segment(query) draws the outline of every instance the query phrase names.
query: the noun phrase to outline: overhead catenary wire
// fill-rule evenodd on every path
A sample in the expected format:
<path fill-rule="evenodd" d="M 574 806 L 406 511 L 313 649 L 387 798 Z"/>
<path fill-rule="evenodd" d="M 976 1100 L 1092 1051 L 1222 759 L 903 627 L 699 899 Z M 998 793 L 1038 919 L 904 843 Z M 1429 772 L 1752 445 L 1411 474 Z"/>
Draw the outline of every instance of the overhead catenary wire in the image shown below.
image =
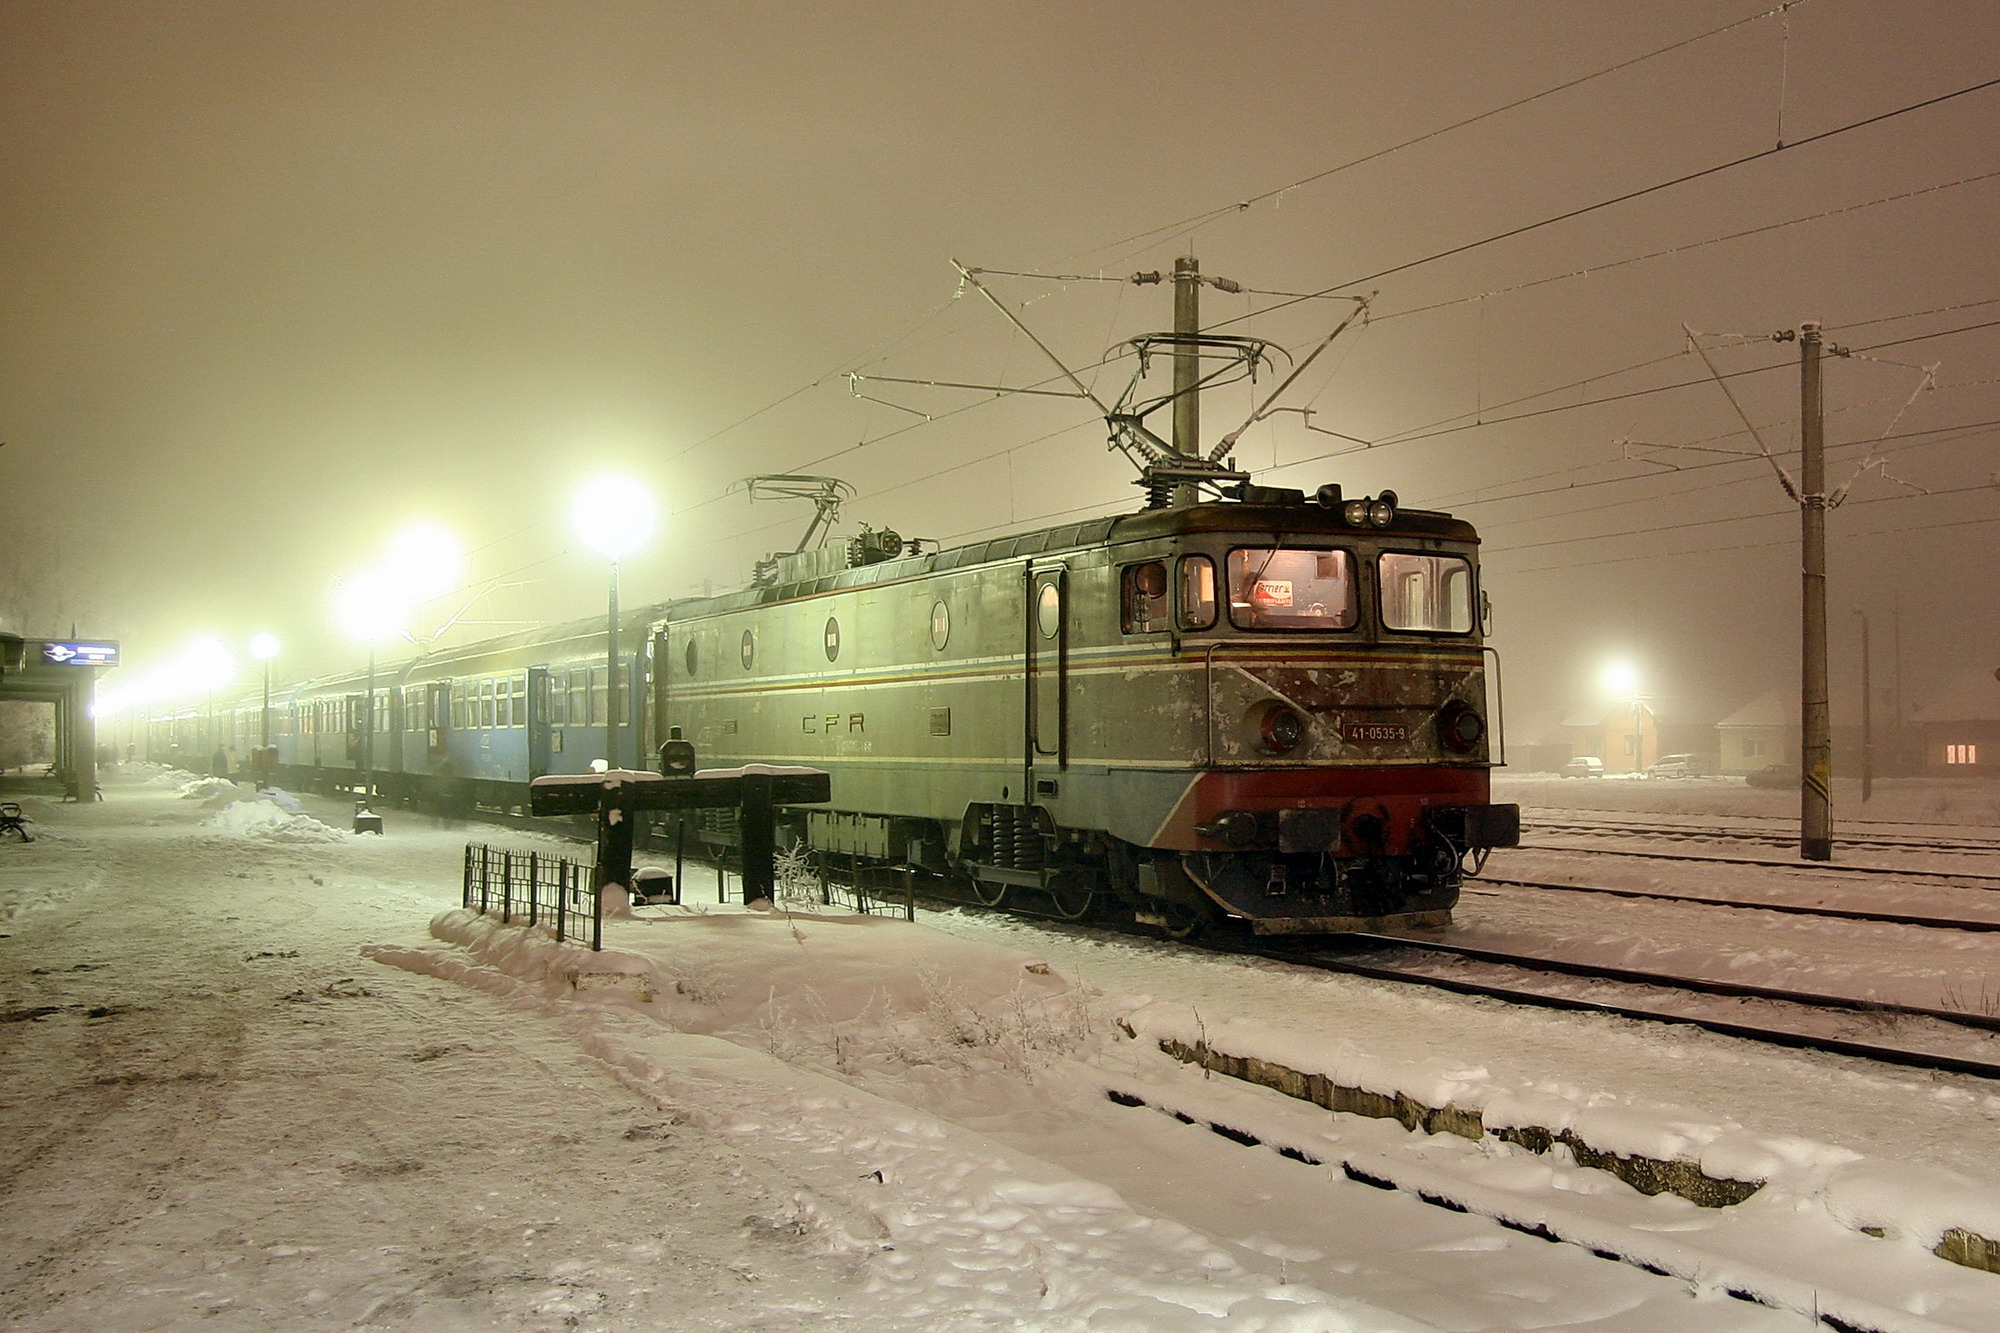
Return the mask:
<path fill-rule="evenodd" d="M 1803 5 L 1808 0 L 1786 0 L 1752 14 L 1671 42 L 1393 144 L 1238 201 L 1077 253 L 1075 257 L 1124 248 L 1132 243 L 1188 230 L 1215 218 L 1236 213 L 1308 185 L 1498 117 L 1540 101 L 1762 21 Z M 800 396 L 840 377 L 845 371 L 866 364 L 907 339 L 954 302 L 956 294 L 921 316 L 909 328 L 858 353 L 843 358 L 826 372 L 685 445 L 667 457 L 669 462 L 727 435 Z M 1293 294 L 1296 299 L 1315 299 L 1303 294 Z"/>
<path fill-rule="evenodd" d="M 1547 217 L 1320 288 L 1307 296 L 1275 305 L 1258 313 L 1267 315 L 1302 300 L 1337 293 L 1420 267 L 1729 171 L 2000 86 L 1999 76 L 1847 123 L 1791 142 L 1749 153 Z M 1216 327 L 1239 321 L 1220 322 Z"/>
<path fill-rule="evenodd" d="M 1667 44 L 1387 146 L 1229 204 L 1222 205 L 1071 255 L 1060 263 L 1068 263 L 1086 256 L 1151 243 L 1178 233 L 1191 233 L 1220 218 L 1240 214 L 1259 204 L 1278 199 L 1295 190 L 1457 132 L 1609 76 L 1762 21 L 1800 6 L 1806 0 L 1789 0 L 1758 12 Z M 1316 295 L 1301 295 L 1299 299 L 1316 299 Z"/>
<path fill-rule="evenodd" d="M 1468 429 L 1483 425 L 1499 425 L 1511 420 L 1518 420 L 1533 416 L 1543 415 L 1549 412 L 1571 410 L 1594 405 L 1601 402 L 1609 402 L 1659 392 L 1667 392 L 1686 385 L 1668 385 L 1642 390 L 1638 390 L 1628 394 L 1613 395 L 1600 399 L 1573 404 L 1565 404 L 1532 413 L 1517 414 L 1509 417 L 1487 417 L 1466 425 L 1451 427 L 1439 430 L 1416 433 L 1406 433 L 1386 439 L 1366 443 L 1357 447 L 1379 447 L 1391 443 L 1407 443 L 1426 438 L 1434 438 L 1440 434 L 1448 434 L 1455 430 Z M 1827 131 L 1784 147 L 1798 147 L 1872 124 L 1925 107 L 1930 106 L 1992 86 L 2000 80 L 1992 80 L 1912 104 Z M 1774 150 L 1768 150 L 1764 153 L 1754 154 L 1712 167 L 1700 172 L 1693 173 L 1651 186 L 1643 190 L 1629 193 L 1616 199 L 1589 206 L 1584 209 L 1571 211 L 1539 223 L 1529 224 L 1529 229 L 1567 219 L 1609 204 L 1637 197 L 1642 194 L 1650 193 L 1706 175 L 1767 156 Z M 917 414 L 924 418 L 919 421 L 825 454 L 814 460 L 812 465 L 816 466 L 851 453 L 857 450 L 895 437 L 910 431 L 985 404 L 983 402 L 966 405 L 946 413 L 932 414 Z M 1772 229 L 1774 226 L 1795 225 L 1799 222 L 1811 220 L 1815 218 L 1829 216 L 1863 207 L 1871 206 L 1875 203 L 1892 201 L 1896 199 L 1913 197 L 1919 194 L 1934 192 L 1938 190 L 1989 178 L 1996 173 L 1987 173 L 1980 176 L 1962 178 L 1956 181 L 1945 183 L 1919 191 L 1904 192 L 1900 195 L 1886 197 L 1882 200 L 1872 201 L 1862 204 L 1845 206 L 1841 209 L 1829 210 L 1823 213 L 1814 215 L 1810 218 L 1792 219 L 1784 223 L 1774 224 L 1770 227 L 1752 229 L 1748 232 L 1732 233 L 1731 237 L 1717 238 L 1707 243 L 1714 243 L 1721 240 Z M 687 447 L 683 453 L 723 434 L 741 424 L 793 397 L 807 388 L 816 387 L 835 377 L 842 372 L 836 371 L 821 377 L 810 385 L 804 386 L 745 418 Z M 1350 450 L 1341 450 L 1286 462 L 1282 466 L 1295 466 L 1337 456 Z M 1966 330 L 1948 330 L 1935 333 L 1920 335 L 1913 338 L 1896 340 L 1882 345 L 1889 346 L 1911 341 L 1920 341 L 1926 338 L 1946 336 L 1954 332 L 1961 332 Z M 941 306 L 910 330 L 887 343 L 878 345 L 891 347 L 911 335 L 914 331 L 945 307 Z M 1636 257 L 1632 260 L 1615 262 L 1636 262 L 1638 258 L 1653 257 L 1664 254 L 1676 253 L 1690 247 L 1672 247 L 1666 250 L 1650 252 L 1648 256 Z M 1294 299 L 1303 299 L 1334 294 L 1334 289 L 1328 288 L 1318 293 L 1306 294 L 1295 294 Z M 1760 367 L 1745 371 L 1731 372 L 1736 375 L 1761 373 L 1765 370 L 1782 368 L 1781 364 L 1768 367 Z M 1938 311 L 1968 308 L 1982 303 L 1966 303 L 1957 306 L 1937 307 Z M 1116 358 L 1107 357 L 1095 364 L 1100 368 Z M 1415 310 L 1393 313 L 1392 317 L 1418 312 Z M 1398 268 L 1412 267 L 1415 263 L 1428 262 L 1428 260 L 1419 260 Z M 1488 243 L 1497 237 L 1474 243 L 1475 245 Z M 1448 253 L 1462 252 L 1463 247 L 1459 247 Z M 1269 313 L 1269 310 L 1250 312 L 1254 314 Z M 1607 376 L 1592 376 L 1592 381 L 1604 378 Z M 983 460 L 968 460 L 968 466 Z M 1780 12 L 1777 8 L 1766 13 Z M 1512 234 L 1519 234 L 1520 229 L 1516 229 Z M 1972 328 L 1987 327 L 1983 325 L 1976 325 Z M 931 474 L 933 476 L 944 474 L 940 472 Z M 1480 299 L 1476 296 L 1463 299 Z M 1882 317 L 1886 320 L 1899 317 Z M 853 363 L 854 358 L 850 358 L 849 365 Z M 1557 391 L 1551 389 L 1543 394 Z M 944 473 L 955 469 L 944 469 Z M 1278 309 L 1283 307 L 1272 307 L 1268 309 Z M 1688 383 L 1698 383 L 1702 381 L 1691 381 Z M 1318 431 L 1325 428 L 1313 428 Z M 1543 279 L 1548 281 L 1557 279 Z M 1234 320 L 1225 322 L 1239 322 Z M 1354 285 L 1350 283 L 1341 285 Z M 1850 325 L 1842 327 L 1854 327 Z M 704 504 L 711 502 L 700 502 Z"/>
<path fill-rule="evenodd" d="M 1788 515 L 1794 511 L 1772 509 L 1749 514 L 1713 516 L 1645 527 L 1512 544 L 1488 542 L 1486 549 L 1491 552 L 1507 553 L 1678 531 L 1737 522 L 1754 521 Z M 1984 491 L 1995 491 L 1993 483 L 1988 482 L 1940 490 L 1879 496 L 1851 502 L 1854 507 L 1886 503 L 1897 503 Z"/>
<path fill-rule="evenodd" d="M 1337 450 L 1287 461 L 1282 467 L 1299 466 L 1357 452 L 1359 448 L 1380 448 L 1435 439 L 1469 430 L 1486 428 L 1706 385 L 1713 381 L 1704 378 L 1686 380 L 1498 417 L 1488 416 L 1478 420 L 1381 438 L 1355 449 Z M 2000 326 L 2000 319 L 1948 330 L 1942 330 L 1852 349 L 1863 351 L 1980 331 Z M 1792 362 L 1783 361 L 1744 370 L 1723 372 L 1722 378 L 1730 379 L 1792 368 Z M 1516 401 L 1525 401 L 1561 390 L 1548 390 Z M 1678 353 L 1658 361 L 1678 358 Z"/>
<path fill-rule="evenodd" d="M 1649 552 L 1623 556 L 1593 557 L 1589 568 L 1648 560 L 1660 560 L 1696 556 L 1724 554 L 1798 544 L 1796 534 L 1770 540 L 1682 550 Z M 2000 523 L 2000 515 L 1987 517 L 1884 529 L 1867 530 L 1846 534 L 1843 540 L 1862 540 L 1911 532 L 1933 532 L 1965 527 Z M 1543 572 L 1562 571 L 1574 574 L 1578 567 L 1573 563 L 1560 563 L 1509 569 L 1505 572 L 1511 577 Z M 1780 511 L 1772 516 L 1783 516 Z"/>

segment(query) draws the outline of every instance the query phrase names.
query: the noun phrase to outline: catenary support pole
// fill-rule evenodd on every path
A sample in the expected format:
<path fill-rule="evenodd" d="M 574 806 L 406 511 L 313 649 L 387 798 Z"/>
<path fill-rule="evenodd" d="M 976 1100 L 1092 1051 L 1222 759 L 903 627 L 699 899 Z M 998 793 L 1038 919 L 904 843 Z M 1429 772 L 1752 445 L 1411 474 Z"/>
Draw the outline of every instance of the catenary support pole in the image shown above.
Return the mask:
<path fill-rule="evenodd" d="M 1861 716 L 1862 742 L 1861 773 L 1861 799 L 1865 803 L 1871 799 L 1874 769 L 1874 747 L 1872 727 L 1872 699 L 1870 625 L 1866 611 L 1858 609 L 1854 612 L 1861 621 Z"/>
<path fill-rule="evenodd" d="M 1823 445 L 1823 397 L 1821 377 L 1822 328 L 1815 320 L 1800 324 L 1802 405 L 1800 495 L 1802 576 L 1801 775 L 1801 858 L 1825 862 L 1832 857 L 1826 608 L 1825 495 Z"/>
<path fill-rule="evenodd" d="M 1173 379 L 1174 403 L 1172 445 L 1178 455 L 1190 457 L 1200 454 L 1198 381 L 1200 376 L 1199 349 L 1193 341 L 1200 334 L 1199 305 L 1200 277 L 1198 260 L 1190 255 L 1175 260 L 1174 277 L 1174 332 L 1177 340 L 1173 354 Z M 1177 508 L 1194 504 L 1198 497 L 1197 487 L 1190 484 L 1175 487 L 1173 505 Z"/>

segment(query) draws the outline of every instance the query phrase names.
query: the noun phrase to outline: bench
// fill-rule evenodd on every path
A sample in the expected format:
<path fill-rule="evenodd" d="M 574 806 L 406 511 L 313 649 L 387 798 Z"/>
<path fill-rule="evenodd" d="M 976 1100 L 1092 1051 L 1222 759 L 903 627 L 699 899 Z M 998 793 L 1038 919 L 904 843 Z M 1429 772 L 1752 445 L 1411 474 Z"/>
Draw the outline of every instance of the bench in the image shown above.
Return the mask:
<path fill-rule="evenodd" d="M 23 843 L 34 840 L 26 828 L 27 819 L 17 802 L 0 802 L 0 835 L 11 833 L 16 834 Z"/>

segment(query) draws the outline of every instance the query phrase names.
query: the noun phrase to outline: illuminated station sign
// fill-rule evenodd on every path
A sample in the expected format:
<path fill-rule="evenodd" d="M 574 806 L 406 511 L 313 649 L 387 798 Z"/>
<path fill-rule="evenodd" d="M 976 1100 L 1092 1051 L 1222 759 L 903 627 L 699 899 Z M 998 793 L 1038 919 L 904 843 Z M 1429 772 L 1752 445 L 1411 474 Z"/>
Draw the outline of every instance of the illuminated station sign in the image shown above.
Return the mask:
<path fill-rule="evenodd" d="M 119 663 L 119 646 L 116 642 L 96 641 L 46 641 L 39 644 L 39 662 L 49 666 L 98 667 L 114 667 Z"/>

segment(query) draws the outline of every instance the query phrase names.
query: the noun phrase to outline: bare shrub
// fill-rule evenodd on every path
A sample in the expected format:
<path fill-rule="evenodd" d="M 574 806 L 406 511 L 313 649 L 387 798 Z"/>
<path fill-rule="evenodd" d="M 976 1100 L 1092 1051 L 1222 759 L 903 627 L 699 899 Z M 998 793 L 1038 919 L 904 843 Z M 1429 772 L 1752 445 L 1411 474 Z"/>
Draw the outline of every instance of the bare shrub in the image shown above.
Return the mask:
<path fill-rule="evenodd" d="M 1988 1017 L 2000 1017 L 2000 989 L 1995 989 L 1985 976 L 1981 976 L 1976 994 L 1971 990 L 1969 982 L 1964 986 L 1954 983 L 1945 984 L 1942 993 L 1941 1007 L 1959 1012 L 1982 1015 Z"/>

